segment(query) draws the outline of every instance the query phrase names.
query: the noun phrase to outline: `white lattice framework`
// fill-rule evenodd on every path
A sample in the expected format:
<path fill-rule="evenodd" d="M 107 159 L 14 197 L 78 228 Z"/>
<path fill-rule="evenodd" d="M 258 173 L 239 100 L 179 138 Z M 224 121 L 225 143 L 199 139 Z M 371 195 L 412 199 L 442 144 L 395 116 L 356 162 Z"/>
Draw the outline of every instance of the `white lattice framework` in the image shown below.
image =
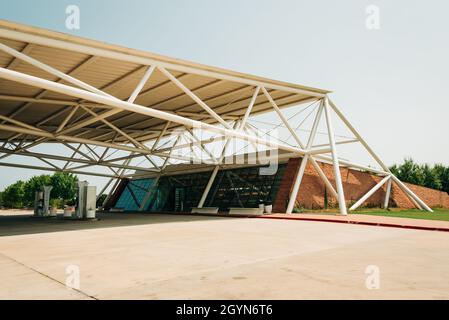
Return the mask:
<path fill-rule="evenodd" d="M 57 116 L 65 115 L 57 127 L 46 127 L 47 118 L 37 124 L 16 119 L 16 115 L 23 111 L 24 106 L 7 115 L 0 113 L 0 131 L 8 132 L 13 135 L 4 140 L 0 150 L 0 159 L 16 156 L 38 159 L 45 164 L 41 166 L 0 162 L 0 166 L 104 176 L 111 178 L 101 193 L 113 184 L 117 185 L 120 178 L 127 177 L 130 170 L 134 171 L 163 174 L 170 160 L 192 161 L 192 155 L 186 156 L 174 154 L 177 149 L 190 148 L 195 155 L 194 148 L 208 154 L 209 158 L 195 159 L 215 166 L 198 206 L 202 207 L 224 159 L 227 147 L 232 140 L 244 140 L 256 146 L 280 150 L 292 157 L 303 157 L 290 196 L 287 213 L 293 211 L 307 164 L 311 164 L 331 194 L 338 202 L 341 214 L 347 215 L 346 200 L 340 170 L 341 166 L 367 171 L 381 176 L 382 180 L 352 206 L 349 210 L 355 210 L 380 188 L 387 184 L 384 207 L 388 207 L 392 184 L 396 184 L 419 209 L 431 210 L 426 204 L 392 173 L 332 101 L 325 93 L 257 80 L 237 75 L 233 75 L 116 52 L 2 28 L 0 32 L 0 38 L 23 41 L 29 44 L 21 51 L 0 42 L 0 51 L 11 56 L 12 60 L 8 66 L 0 68 L 0 79 L 43 90 L 36 96 L 1 95 L 0 100 L 22 102 L 26 104 L 52 104 L 65 107 Z M 33 44 L 83 53 L 91 56 L 82 67 L 89 68 L 89 64 L 98 57 L 138 63 L 146 69 L 142 77 L 127 99 L 123 100 L 77 78 L 74 72 L 65 73 L 50 65 L 30 56 L 29 51 Z M 242 115 L 220 114 L 172 73 L 176 71 L 205 76 L 213 79 L 237 82 L 252 87 L 252 97 Z M 185 112 L 169 112 L 137 104 L 136 100 L 156 70 L 163 75 L 203 110 L 202 114 Z M 315 101 L 319 102 L 312 128 L 305 142 L 292 126 L 270 92 L 274 90 L 280 90 L 294 94 L 303 94 L 307 96 L 301 103 Z M 264 96 L 271 107 L 271 111 L 278 116 L 295 141 L 293 145 L 265 138 L 248 125 L 256 100 Z M 376 169 L 338 158 L 338 144 L 362 144 L 381 169 Z M 110 118 L 124 111 L 140 115 L 145 119 L 159 119 L 165 124 L 157 130 L 133 130 L 125 126 L 118 126 Z M 332 120 L 333 116 L 341 120 L 354 136 L 354 140 L 336 141 Z M 40 144 L 57 143 L 69 149 L 72 155 L 41 153 L 30 150 Z M 37 76 L 12 70 L 17 61 L 28 64 L 41 71 L 53 76 L 58 79 L 53 81 Z M 319 146 L 314 143 L 320 121 L 327 127 L 328 143 Z M 218 158 L 208 150 L 207 145 L 218 139 L 224 142 L 223 152 Z M 335 184 L 331 183 L 319 165 L 320 161 L 332 163 Z M 201 140 L 193 130 L 199 128 L 215 134 L 215 139 Z M 178 132 L 174 143 L 168 147 L 159 145 L 165 136 Z M 111 173 L 91 172 L 82 169 L 96 166 L 107 168 Z M 87 131 L 98 131 L 98 136 L 85 138 L 78 131 L 83 128 Z M 49 91 L 73 99 L 50 99 L 44 97 Z M 116 158 L 106 156 L 115 150 L 127 154 Z M 145 159 L 145 165 L 131 165 L 131 161 L 138 158 Z M 103 138 L 112 130 L 115 134 L 114 138 L 107 140 Z M 75 114 L 82 111 L 83 119 L 74 119 Z M 188 144 L 179 144 L 183 138 Z M 163 159 L 163 163 L 159 165 L 157 159 Z M 94 129 L 87 126 L 98 124 Z M 107 133 L 101 132 L 108 127 Z"/>

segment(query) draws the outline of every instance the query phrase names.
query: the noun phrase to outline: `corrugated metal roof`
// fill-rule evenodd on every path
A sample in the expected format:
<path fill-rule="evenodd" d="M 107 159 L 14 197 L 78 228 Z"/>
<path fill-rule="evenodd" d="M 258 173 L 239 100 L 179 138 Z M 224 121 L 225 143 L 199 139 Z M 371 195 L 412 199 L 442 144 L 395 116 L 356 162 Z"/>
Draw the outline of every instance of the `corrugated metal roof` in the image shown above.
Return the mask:
<path fill-rule="evenodd" d="M 132 62 L 141 59 L 149 59 L 168 64 L 171 73 L 200 98 L 220 116 L 241 116 L 245 113 L 255 89 L 254 85 L 228 79 L 240 78 L 249 81 L 263 82 L 277 89 L 266 87 L 281 109 L 314 98 L 314 94 L 325 94 L 329 91 L 274 80 L 203 65 L 146 52 L 109 44 L 6 21 L 0 19 L 0 42 L 31 57 L 123 100 L 129 97 L 143 76 L 148 65 Z M 212 124 L 216 123 L 216 119 L 204 117 L 207 113 L 164 75 L 156 69 L 138 97 L 135 103 L 144 106 L 180 114 L 186 112 L 198 115 L 198 119 Z M 55 130 L 71 110 L 71 107 L 49 103 L 23 102 L 12 101 L 4 97 L 0 99 L 0 114 L 6 116 L 14 115 L 14 118 L 31 125 L 39 125 L 49 131 Z M 152 133 L 163 128 L 165 121 L 124 111 L 108 119 L 117 127 L 131 134 L 137 140 L 145 141 L 156 137 L 158 132 Z M 0 95 L 45 99 L 55 99 L 75 102 L 75 98 L 9 81 L 0 78 Z M 0 51 L 0 67 L 67 84 L 56 77 Z M 102 141 L 109 141 L 115 136 L 115 132 L 100 121 L 72 132 L 72 136 L 81 134 L 85 138 L 98 137 L 100 131 Z M 255 103 L 252 115 L 271 110 L 269 102 L 261 91 Z M 42 45 L 38 39 L 48 39 L 54 41 L 63 41 L 83 47 L 78 50 Z M 74 121 L 91 117 L 80 108 L 67 126 L 72 125 Z M 9 132 L 0 132 L 0 141 L 14 135 Z M 18 37 L 23 34 L 39 38 L 26 41 Z M 110 107 L 99 106 L 94 110 L 98 113 Z M 120 54 L 123 59 L 111 59 L 112 54 Z M 85 48 L 91 49 L 92 54 L 88 54 Z M 173 123 L 170 128 L 180 126 Z M 286 90 L 278 89 L 285 86 Z"/>

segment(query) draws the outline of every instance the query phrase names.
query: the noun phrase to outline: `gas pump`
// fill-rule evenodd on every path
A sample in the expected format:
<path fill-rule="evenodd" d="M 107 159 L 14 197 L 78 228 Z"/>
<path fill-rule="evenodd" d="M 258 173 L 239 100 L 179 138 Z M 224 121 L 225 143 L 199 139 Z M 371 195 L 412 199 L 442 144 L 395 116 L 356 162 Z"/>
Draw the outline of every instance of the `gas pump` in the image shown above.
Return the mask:
<path fill-rule="evenodd" d="M 45 217 L 50 216 L 49 204 L 50 200 L 50 193 L 53 187 L 51 186 L 43 186 L 42 189 L 35 192 L 34 216 L 39 217 Z"/>
<path fill-rule="evenodd" d="M 96 186 L 89 186 L 87 181 L 78 181 L 78 190 L 76 202 L 75 219 L 95 219 L 96 215 Z"/>

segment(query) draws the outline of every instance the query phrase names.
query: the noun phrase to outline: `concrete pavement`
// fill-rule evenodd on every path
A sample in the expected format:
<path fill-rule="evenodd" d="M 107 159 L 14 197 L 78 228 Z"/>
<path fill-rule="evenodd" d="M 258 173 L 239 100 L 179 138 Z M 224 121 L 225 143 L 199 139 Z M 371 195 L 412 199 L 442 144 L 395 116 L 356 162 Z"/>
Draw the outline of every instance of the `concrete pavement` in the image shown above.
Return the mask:
<path fill-rule="evenodd" d="M 117 215 L 114 225 L 107 225 L 106 217 L 95 227 L 51 231 L 51 226 L 41 233 L 29 233 L 0 237 L 0 299 L 32 298 L 38 299 L 272 299 L 449 299 L 449 233 L 302 221 L 291 221 L 259 219 L 199 217 L 160 215 Z M 65 287 L 70 266 L 78 267 L 80 274 L 80 291 L 74 291 Z M 378 267 L 380 289 L 370 291 L 366 285 L 370 266 Z M 119 225 L 120 218 L 125 226 Z"/>

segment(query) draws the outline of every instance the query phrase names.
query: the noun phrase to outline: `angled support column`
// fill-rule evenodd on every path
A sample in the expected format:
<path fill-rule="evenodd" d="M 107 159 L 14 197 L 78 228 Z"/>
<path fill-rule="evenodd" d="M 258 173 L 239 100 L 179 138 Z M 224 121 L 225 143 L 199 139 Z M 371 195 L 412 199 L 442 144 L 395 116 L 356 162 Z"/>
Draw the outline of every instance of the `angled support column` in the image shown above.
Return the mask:
<path fill-rule="evenodd" d="M 163 128 L 160 134 L 155 142 L 152 147 L 151 150 L 152 151 L 156 150 L 160 142 L 160 141 L 167 131 L 171 123 L 172 122 L 168 121 L 167 122 Z"/>
<path fill-rule="evenodd" d="M 351 207 L 349 210 L 352 211 L 356 210 L 359 207 L 369 198 L 378 190 L 388 181 L 389 182 L 391 182 L 391 176 L 387 176 L 378 183 L 361 198 L 352 206 Z"/>
<path fill-rule="evenodd" d="M 261 89 L 261 87 L 260 86 L 255 89 L 255 90 L 250 103 L 247 109 L 240 125 L 239 124 L 240 129 L 241 129 L 245 128 L 246 124 L 247 121 L 251 113 L 258 96 L 259 93 Z"/>
<path fill-rule="evenodd" d="M 329 140 L 331 146 L 332 152 L 332 156 L 334 172 L 334 176 L 337 188 L 339 208 L 342 215 L 347 215 L 347 209 L 345 201 L 344 190 L 341 177 L 338 155 L 335 142 L 335 138 L 333 128 L 330 111 L 329 103 L 327 96 L 324 99 L 324 108 L 327 126 L 328 130 Z"/>
<path fill-rule="evenodd" d="M 111 184 L 114 180 L 114 178 L 111 178 L 105 185 L 98 194 L 96 200 L 98 201 L 101 196 L 103 195 L 106 190 Z"/>
<path fill-rule="evenodd" d="M 412 201 L 413 202 L 419 206 L 417 207 L 421 206 L 424 209 L 430 212 L 433 212 L 433 210 L 425 203 L 402 182 L 396 176 L 392 175 L 392 178 L 397 185 L 409 196 Z"/>
<path fill-rule="evenodd" d="M 415 194 L 407 187 L 396 177 L 392 174 L 388 167 L 385 164 L 377 155 L 351 124 L 333 102 L 329 99 L 329 103 L 331 107 L 338 116 L 345 124 L 356 137 L 359 141 L 382 168 L 383 170 L 391 175 L 393 180 L 399 187 L 410 199 L 419 209 L 424 209 L 430 212 L 434 211 L 429 207 Z"/>
<path fill-rule="evenodd" d="M 268 99 L 270 103 L 285 125 L 300 147 L 309 151 L 312 145 L 307 149 L 304 145 L 296 132 L 290 125 L 288 121 L 282 113 L 282 112 L 266 89 L 262 87 L 262 90 Z M 320 177 L 333 196 L 338 199 L 337 193 L 332 185 L 313 156 L 308 157 L 314 168 L 318 173 Z M 322 104 L 318 110 L 316 120 L 319 121 L 321 117 L 323 109 Z M 318 126 L 319 122 L 315 125 Z"/>
<path fill-rule="evenodd" d="M 387 187 L 385 197 L 383 209 L 388 209 L 389 207 L 389 202 L 391 194 L 392 183 L 392 179 L 389 179 L 387 183 Z"/>
<path fill-rule="evenodd" d="M 298 195 L 299 190 L 305 170 L 309 160 L 310 155 L 306 155 L 302 160 L 299 168 L 297 174 L 295 182 L 292 191 L 291 190 L 289 201 L 286 212 L 288 214 L 292 214 Z M 313 144 L 322 114 L 322 110 L 323 106 L 322 107 L 322 103 L 319 107 L 316 117 L 315 117 L 311 132 L 307 144 L 306 148 L 308 151 Z M 299 142 L 299 137 L 298 140 Z"/>
<path fill-rule="evenodd" d="M 160 171 L 157 176 L 156 179 L 153 184 L 147 192 L 141 204 L 140 203 L 139 211 L 143 211 L 151 197 L 153 191 L 157 188 L 158 184 L 163 172 L 167 166 L 169 162 L 168 162 L 172 154 L 174 149 L 179 142 L 181 138 L 181 134 L 179 134 L 176 139 L 169 153 L 169 155 L 165 160 L 162 166 Z"/>
<path fill-rule="evenodd" d="M 229 145 L 232 139 L 232 137 L 227 137 L 225 141 L 224 148 L 223 146 L 222 152 L 218 161 L 218 163 L 214 168 L 203 193 L 198 205 L 198 208 L 203 208 L 205 202 L 212 186 L 215 180 L 220 168 L 220 164 L 222 163 Z M 234 125 L 234 129 L 238 127 L 242 129 L 241 122 L 239 125 L 239 121 L 236 121 Z"/>
<path fill-rule="evenodd" d="M 210 157 L 212 161 L 216 162 L 217 164 L 219 163 L 215 157 L 205 146 L 198 137 L 194 134 L 193 130 L 186 128 L 186 130 L 190 135 L 199 145 L 202 150 Z"/>
<path fill-rule="evenodd" d="M 126 168 L 123 168 L 119 173 L 119 175 L 114 179 L 116 180 L 111 190 L 103 202 L 102 204 L 103 208 L 109 200 L 115 190 L 118 186 L 120 182 L 121 179 L 123 178 L 126 171 Z M 130 157 L 123 162 L 124 167 L 125 166 L 128 166 L 132 159 Z M 135 153 L 131 153 L 130 156 L 131 156 Z"/>
<path fill-rule="evenodd" d="M 63 130 L 66 125 L 77 111 L 78 111 L 79 107 L 79 105 L 78 105 L 74 107 L 64 119 L 57 128 L 56 133 L 58 133 Z"/>
<path fill-rule="evenodd" d="M 203 208 L 205 202 L 215 179 L 219 171 L 219 167 L 220 168 L 217 164 L 217 166 L 215 166 L 209 179 L 205 189 L 200 200 L 199 205 L 198 203 L 198 208 Z"/>
<path fill-rule="evenodd" d="M 300 166 L 298 171 L 297 174 L 293 188 L 290 195 L 288 206 L 286 212 L 288 214 L 292 214 L 294 207 L 296 203 L 297 197 L 304 173 L 309 159 L 309 155 L 307 155 L 302 158 Z"/>

